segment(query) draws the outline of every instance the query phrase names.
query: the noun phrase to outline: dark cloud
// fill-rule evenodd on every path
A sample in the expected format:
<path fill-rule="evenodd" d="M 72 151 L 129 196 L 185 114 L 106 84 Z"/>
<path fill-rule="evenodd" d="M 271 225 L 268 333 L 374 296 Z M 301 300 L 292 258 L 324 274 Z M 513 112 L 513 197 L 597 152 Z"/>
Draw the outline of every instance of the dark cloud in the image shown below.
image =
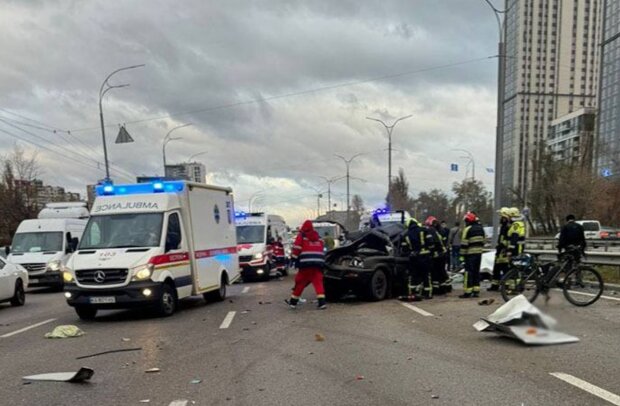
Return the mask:
<path fill-rule="evenodd" d="M 80 191 L 103 175 L 100 131 L 98 127 L 97 92 L 105 75 L 118 67 L 144 63 L 144 68 L 117 74 L 112 83 L 131 83 L 131 87 L 111 90 L 104 101 L 110 157 L 117 174 L 162 174 L 161 141 L 168 130 L 179 123 L 194 123 L 176 133 L 184 139 L 170 143 L 167 152 L 170 161 L 182 161 L 198 151 L 209 151 L 199 158 L 207 167 L 212 181 L 231 184 L 242 199 L 261 189 L 270 189 L 261 199 L 264 207 L 281 210 L 296 220 L 317 207 L 311 186 L 320 184 L 320 177 L 344 174 L 344 166 L 333 154 L 366 153 L 351 166 L 354 174 L 368 182 L 351 184 L 353 192 L 362 194 L 370 204 L 379 204 L 386 192 L 387 143 L 383 128 L 364 118 L 373 115 L 388 120 L 412 113 L 415 117 L 399 124 L 394 134 L 394 171 L 403 166 L 416 191 L 437 187 L 448 190 L 452 182 L 465 174 L 448 173 L 448 163 L 462 159 L 452 148 L 466 148 L 480 155 L 477 167 L 492 166 L 496 60 L 490 59 L 449 67 L 427 69 L 495 54 L 497 33 L 494 17 L 482 0 L 304 1 L 183 1 L 148 0 L 122 2 L 98 1 L 7 1 L 0 16 L 0 46 L 6 56 L 0 68 L 0 107 L 73 132 L 63 135 L 29 128 L 49 141 L 41 141 L 2 124 L 6 130 L 73 155 L 82 164 L 60 159 L 47 150 L 39 150 L 47 180 Z M 126 123 L 135 144 L 113 145 L 118 123 Z M 344 190 L 344 181 L 333 186 L 336 201 Z M 3 153 L 15 141 L 3 133 Z M 378 78 L 406 72 L 410 73 L 365 83 L 368 78 Z"/>

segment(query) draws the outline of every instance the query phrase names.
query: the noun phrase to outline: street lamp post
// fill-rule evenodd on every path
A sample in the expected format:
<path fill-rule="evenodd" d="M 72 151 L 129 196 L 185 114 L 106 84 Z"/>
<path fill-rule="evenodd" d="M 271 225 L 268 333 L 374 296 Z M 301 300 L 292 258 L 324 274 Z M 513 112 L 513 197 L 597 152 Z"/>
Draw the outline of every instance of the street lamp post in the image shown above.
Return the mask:
<path fill-rule="evenodd" d="M 248 212 L 251 213 L 252 213 L 252 205 L 256 198 L 260 197 L 260 195 L 264 192 L 261 190 L 252 194 L 248 200 Z"/>
<path fill-rule="evenodd" d="M 493 5 L 490 0 L 484 0 L 492 10 L 497 20 L 499 38 L 498 43 L 498 73 L 497 106 L 496 146 L 495 167 L 494 194 L 494 211 L 498 211 L 502 204 L 502 188 L 503 166 L 503 136 L 504 114 L 504 97 L 505 99 L 504 87 L 506 70 L 505 27 L 506 14 L 509 9 L 500 10 Z M 499 220 L 498 216 L 493 216 L 493 220 L 494 240 L 497 241 L 497 231 L 499 227 Z"/>
<path fill-rule="evenodd" d="M 137 68 L 144 67 L 144 63 L 139 65 L 134 65 L 126 67 L 120 68 L 110 73 L 105 79 L 102 84 L 100 88 L 99 95 L 99 105 L 100 121 L 104 154 L 104 158 L 106 174 L 105 181 L 110 183 L 109 160 L 108 161 L 107 145 L 105 135 L 105 129 L 102 105 L 103 96 L 110 90 L 116 88 L 128 87 L 129 84 L 114 85 L 110 85 L 108 82 L 110 78 L 118 72 Z"/>
<path fill-rule="evenodd" d="M 171 133 L 178 129 L 192 125 L 191 123 L 187 123 L 187 124 L 180 125 L 175 127 L 168 131 L 166 135 L 163 140 L 162 150 L 163 158 L 164 172 L 164 176 L 165 178 L 166 160 L 166 145 L 171 141 L 179 140 L 183 138 L 181 137 L 171 137 Z"/>
<path fill-rule="evenodd" d="M 328 178 L 324 176 L 318 176 L 321 178 L 325 180 L 328 186 L 327 192 L 328 194 L 328 213 L 331 208 L 332 208 L 331 201 L 331 184 L 336 182 L 337 181 L 345 178 L 345 176 L 336 177 L 332 178 Z"/>
<path fill-rule="evenodd" d="M 406 115 L 408 116 L 401 117 L 396 120 L 390 125 L 379 119 L 369 117 L 365 117 L 369 120 L 376 121 L 380 123 L 385 127 L 388 137 L 388 195 L 387 193 L 388 207 L 390 204 L 390 192 L 392 176 L 392 134 L 393 130 L 397 123 L 408 118 L 412 117 L 412 115 Z"/>
<path fill-rule="evenodd" d="M 469 159 L 472 164 L 472 180 L 475 180 L 475 161 L 474 156 L 470 151 L 463 149 L 452 149 L 453 151 L 457 151 L 466 153 L 468 156 L 465 158 L 469 158 Z"/>
<path fill-rule="evenodd" d="M 362 153 L 359 153 L 352 156 L 351 158 L 347 159 L 345 157 L 336 154 L 335 156 L 341 159 L 345 163 L 346 167 L 346 201 L 347 199 L 346 215 L 347 223 L 349 222 L 350 204 L 350 165 L 352 161 L 362 155 Z"/>

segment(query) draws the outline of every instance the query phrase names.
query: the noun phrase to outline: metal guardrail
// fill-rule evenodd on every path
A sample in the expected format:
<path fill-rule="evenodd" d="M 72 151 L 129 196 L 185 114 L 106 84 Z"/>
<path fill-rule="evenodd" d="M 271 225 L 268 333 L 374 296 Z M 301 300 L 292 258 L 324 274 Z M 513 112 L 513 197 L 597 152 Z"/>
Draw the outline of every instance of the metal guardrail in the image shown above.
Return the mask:
<path fill-rule="evenodd" d="M 601 251 L 613 251 L 620 252 L 620 239 L 587 239 L 586 242 L 588 250 Z M 527 238 L 526 244 L 536 249 L 546 249 L 553 250 L 557 248 L 558 240 L 550 237 L 539 238 L 535 237 Z"/>
<path fill-rule="evenodd" d="M 586 251 L 585 256 L 580 262 L 593 265 L 601 265 L 620 266 L 620 251 L 616 252 L 596 251 Z M 536 255 L 544 261 L 553 261 L 558 259 L 558 249 L 552 250 L 531 249 L 526 244 L 525 252 Z"/>

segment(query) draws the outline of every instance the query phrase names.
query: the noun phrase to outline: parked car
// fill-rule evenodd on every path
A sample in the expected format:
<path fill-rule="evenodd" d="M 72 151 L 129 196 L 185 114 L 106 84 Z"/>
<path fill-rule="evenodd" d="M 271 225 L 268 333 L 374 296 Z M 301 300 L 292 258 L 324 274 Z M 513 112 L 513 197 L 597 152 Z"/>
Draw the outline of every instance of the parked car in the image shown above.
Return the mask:
<path fill-rule="evenodd" d="M 324 282 L 328 300 L 337 300 L 349 292 L 372 301 L 380 301 L 394 295 L 398 295 L 405 292 L 407 271 L 409 264 L 409 255 L 401 252 L 401 236 L 404 228 L 400 223 L 372 229 L 363 233 L 349 245 L 336 248 L 326 254 L 326 266 Z"/>
<path fill-rule="evenodd" d="M 25 291 L 28 286 L 29 279 L 27 270 L 20 265 L 7 262 L 5 258 L 0 258 L 0 302 L 5 302 L 9 301 L 13 306 L 21 306 L 25 304 Z"/>

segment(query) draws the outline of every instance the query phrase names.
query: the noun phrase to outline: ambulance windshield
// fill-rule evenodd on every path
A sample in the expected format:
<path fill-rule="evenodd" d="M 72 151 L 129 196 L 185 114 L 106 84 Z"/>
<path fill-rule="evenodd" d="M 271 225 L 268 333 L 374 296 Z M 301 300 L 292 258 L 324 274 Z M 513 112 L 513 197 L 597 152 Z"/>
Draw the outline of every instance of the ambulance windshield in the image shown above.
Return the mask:
<path fill-rule="evenodd" d="M 247 244 L 265 243 L 266 236 L 265 233 L 265 226 L 259 225 L 242 225 L 236 227 L 237 233 L 237 243 L 240 244 L 246 243 Z"/>
<path fill-rule="evenodd" d="M 79 249 L 127 248 L 134 247 L 156 247 L 160 245 L 163 217 L 163 213 L 134 213 L 130 214 L 120 214 L 93 216 L 90 218 L 80 243 Z"/>

